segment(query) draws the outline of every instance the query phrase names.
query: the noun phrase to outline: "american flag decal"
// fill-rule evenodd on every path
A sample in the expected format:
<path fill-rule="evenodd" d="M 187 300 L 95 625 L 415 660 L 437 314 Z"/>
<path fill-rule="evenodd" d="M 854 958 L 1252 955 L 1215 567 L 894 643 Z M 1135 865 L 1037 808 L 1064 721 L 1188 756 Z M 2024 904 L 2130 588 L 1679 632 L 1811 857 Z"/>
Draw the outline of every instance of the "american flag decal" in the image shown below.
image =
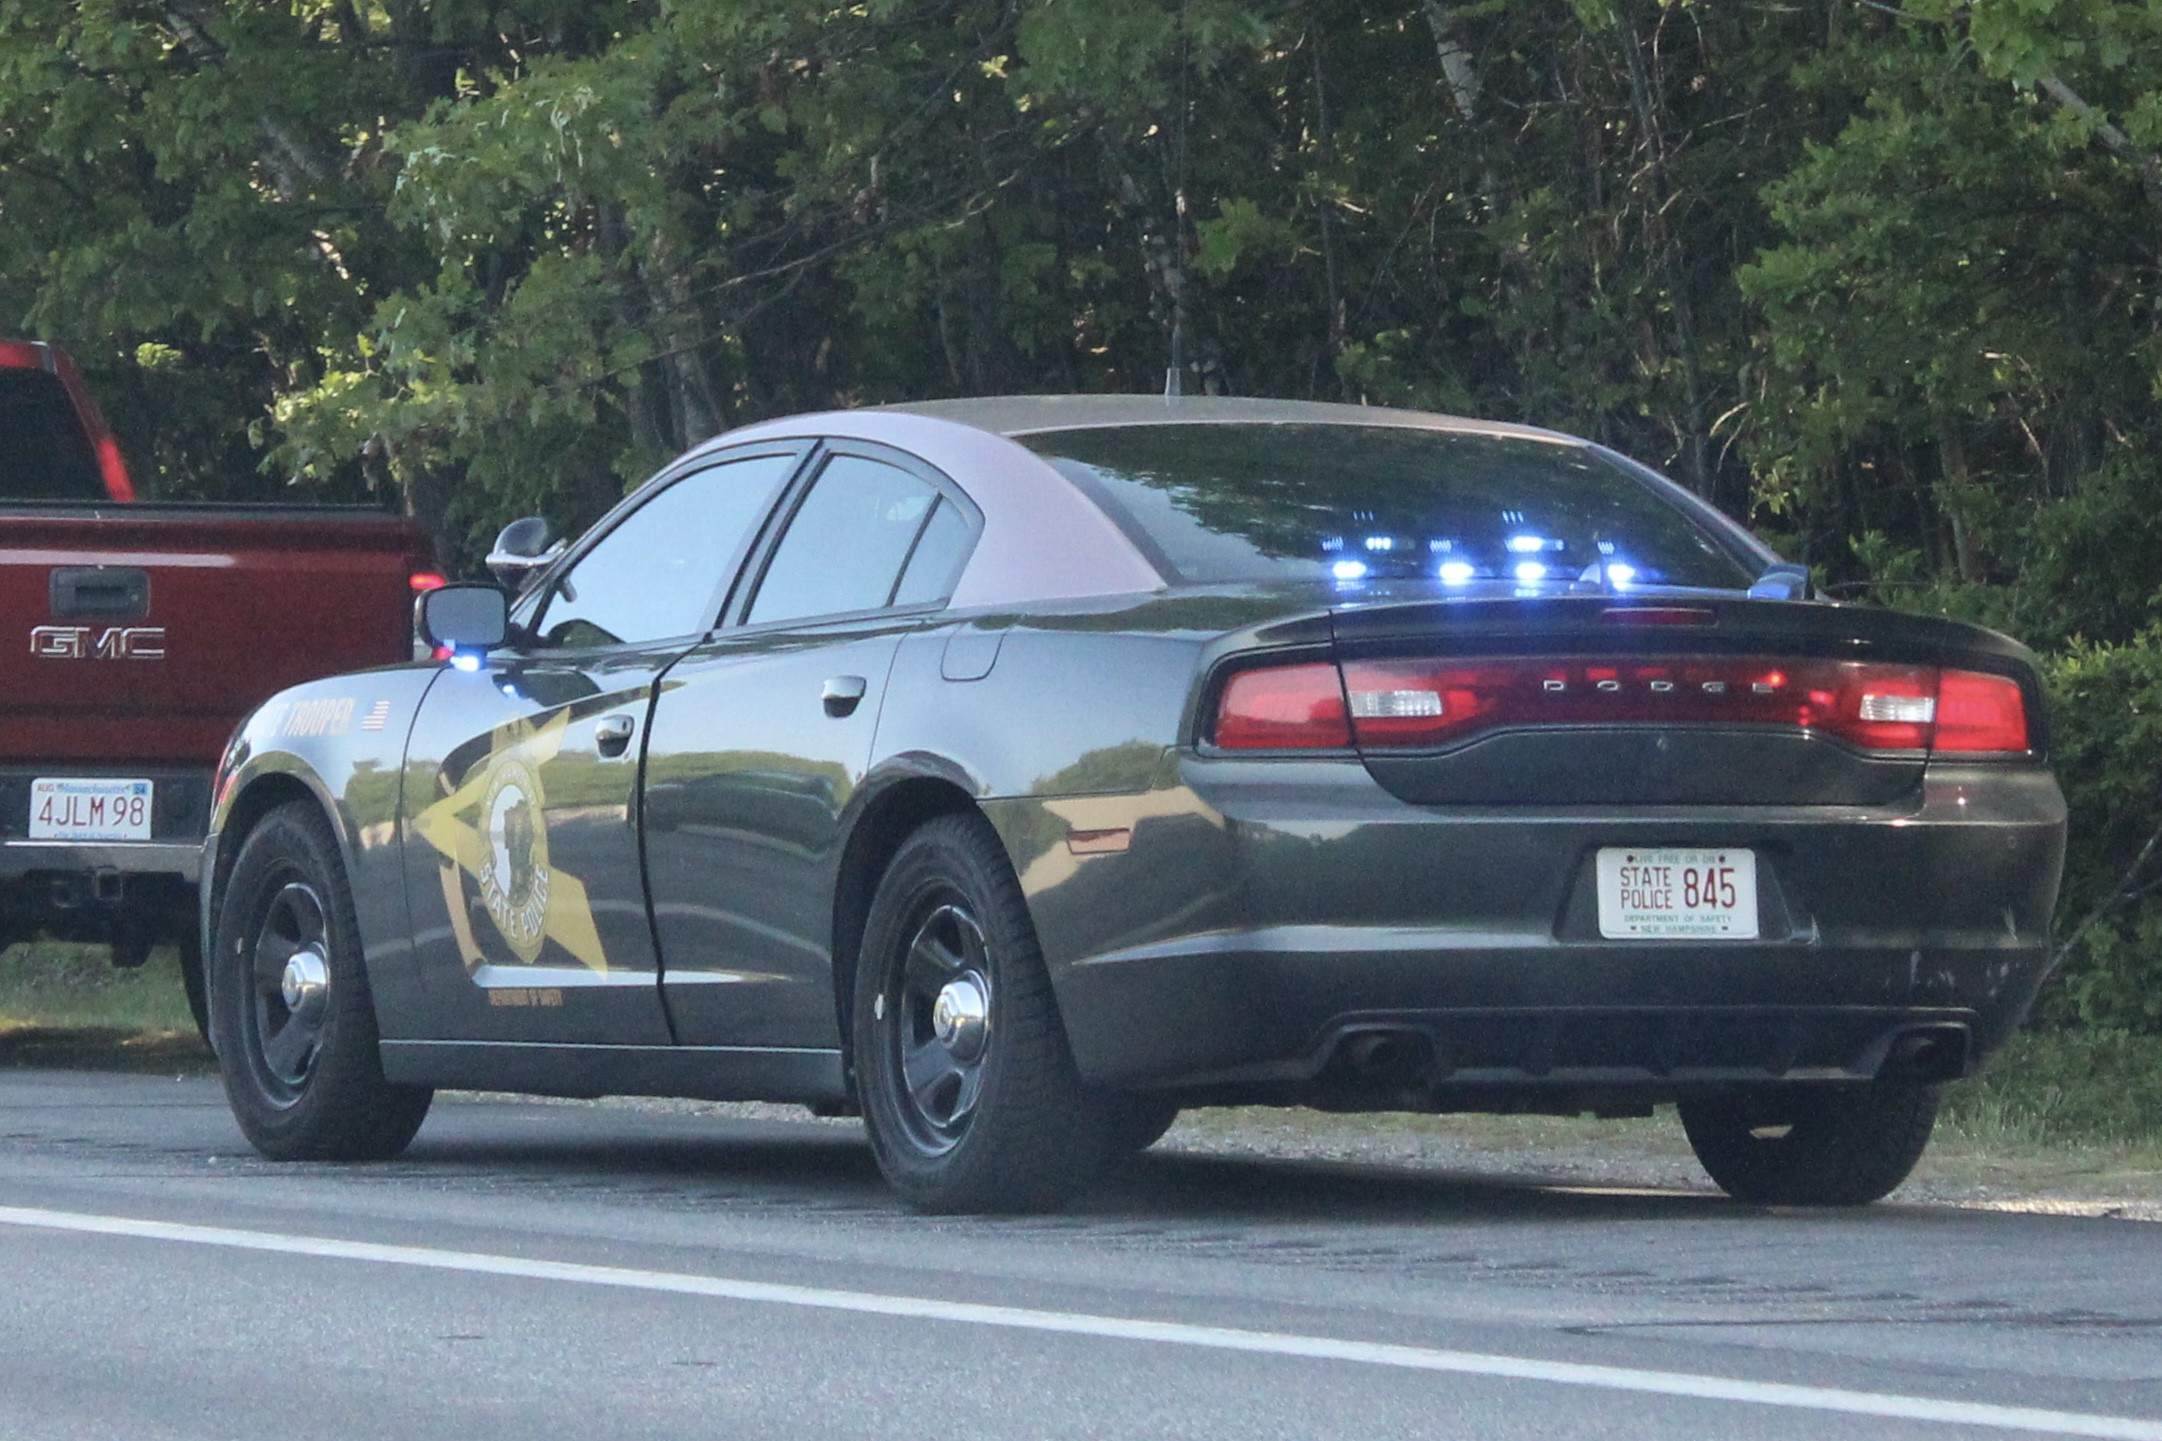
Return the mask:
<path fill-rule="evenodd" d="M 387 721 L 392 703 L 386 699 L 376 701 L 362 720 L 360 730 L 369 732 L 382 731 Z"/>

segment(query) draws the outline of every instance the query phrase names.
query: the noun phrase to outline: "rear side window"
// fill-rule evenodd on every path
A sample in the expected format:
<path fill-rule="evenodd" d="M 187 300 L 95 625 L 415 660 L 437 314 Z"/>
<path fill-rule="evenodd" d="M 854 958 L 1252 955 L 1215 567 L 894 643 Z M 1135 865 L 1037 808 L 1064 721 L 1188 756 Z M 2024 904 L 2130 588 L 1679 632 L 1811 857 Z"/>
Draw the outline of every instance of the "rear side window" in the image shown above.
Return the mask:
<path fill-rule="evenodd" d="M 95 501 L 108 498 L 95 455 L 67 393 L 56 376 L 40 370 L 0 369 L 0 500 L 50 499 Z"/>
<path fill-rule="evenodd" d="M 932 484 L 899 467 L 865 457 L 841 454 L 828 461 L 796 512 L 771 561 L 747 619 L 751 624 L 875 610 L 892 605 L 909 566 L 908 583 L 928 600 L 942 599 L 954 565 L 950 527 L 934 525 L 936 512 L 952 509 Z M 938 537 L 934 548 L 946 551 L 947 563 L 940 569 L 928 555 L 921 576 L 909 563 L 929 531 Z"/>
<path fill-rule="evenodd" d="M 1015 437 L 1077 483 L 1173 580 L 1193 584 L 1310 579 L 1431 581 L 1441 588 L 1500 585 L 1514 590 L 1649 585 L 1742 590 L 1761 568 L 1737 536 L 1723 536 L 1646 480 L 1629 474 L 1584 444 L 1398 427 L 1294 424 L 1175 424 L 1071 430 Z"/>

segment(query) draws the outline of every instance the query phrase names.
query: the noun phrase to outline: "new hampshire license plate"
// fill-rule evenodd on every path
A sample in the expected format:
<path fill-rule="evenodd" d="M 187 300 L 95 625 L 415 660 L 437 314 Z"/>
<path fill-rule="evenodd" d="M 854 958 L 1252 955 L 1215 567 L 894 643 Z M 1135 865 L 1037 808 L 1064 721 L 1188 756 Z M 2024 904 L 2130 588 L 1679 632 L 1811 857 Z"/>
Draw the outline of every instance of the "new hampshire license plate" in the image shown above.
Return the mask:
<path fill-rule="evenodd" d="M 153 781 L 143 779 L 81 778 L 33 778 L 29 805 L 28 834 L 32 840 L 118 841 L 149 840 L 152 834 Z"/>
<path fill-rule="evenodd" d="M 1754 939 L 1759 935 L 1755 856 L 1747 849 L 1604 848 L 1596 856 L 1600 932 L 1604 938 L 1685 939 Z"/>

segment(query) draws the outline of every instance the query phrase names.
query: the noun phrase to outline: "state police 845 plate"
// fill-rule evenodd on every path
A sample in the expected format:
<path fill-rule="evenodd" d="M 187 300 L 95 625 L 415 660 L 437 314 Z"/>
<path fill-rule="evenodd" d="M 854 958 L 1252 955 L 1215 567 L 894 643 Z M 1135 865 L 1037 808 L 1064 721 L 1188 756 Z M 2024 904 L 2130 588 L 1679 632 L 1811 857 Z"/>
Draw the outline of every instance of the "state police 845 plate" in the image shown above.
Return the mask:
<path fill-rule="evenodd" d="M 1596 854 L 1600 935 L 1610 939 L 1755 939 L 1759 934 L 1755 855 L 1746 849 L 1603 848 Z"/>

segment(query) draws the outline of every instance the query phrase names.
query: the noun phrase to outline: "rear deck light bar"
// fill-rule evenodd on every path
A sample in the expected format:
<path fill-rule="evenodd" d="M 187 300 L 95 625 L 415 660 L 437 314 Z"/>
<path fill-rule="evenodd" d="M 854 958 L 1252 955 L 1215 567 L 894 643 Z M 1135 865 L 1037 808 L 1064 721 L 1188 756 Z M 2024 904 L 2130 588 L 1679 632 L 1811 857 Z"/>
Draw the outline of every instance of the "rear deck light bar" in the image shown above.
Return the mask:
<path fill-rule="evenodd" d="M 1273 667 L 1239 672 L 1224 688 L 1213 739 L 1225 749 L 1266 749 L 1432 749 L 1496 728 L 1613 723 L 1741 725 L 1815 730 L 1866 750 L 1963 754 L 2024 753 L 2030 746 L 2024 698 L 2017 683 L 2006 677 L 1926 666 L 1760 657 L 1603 659 L 1561 657 L 1478 660 L 1389 660 Z"/>

